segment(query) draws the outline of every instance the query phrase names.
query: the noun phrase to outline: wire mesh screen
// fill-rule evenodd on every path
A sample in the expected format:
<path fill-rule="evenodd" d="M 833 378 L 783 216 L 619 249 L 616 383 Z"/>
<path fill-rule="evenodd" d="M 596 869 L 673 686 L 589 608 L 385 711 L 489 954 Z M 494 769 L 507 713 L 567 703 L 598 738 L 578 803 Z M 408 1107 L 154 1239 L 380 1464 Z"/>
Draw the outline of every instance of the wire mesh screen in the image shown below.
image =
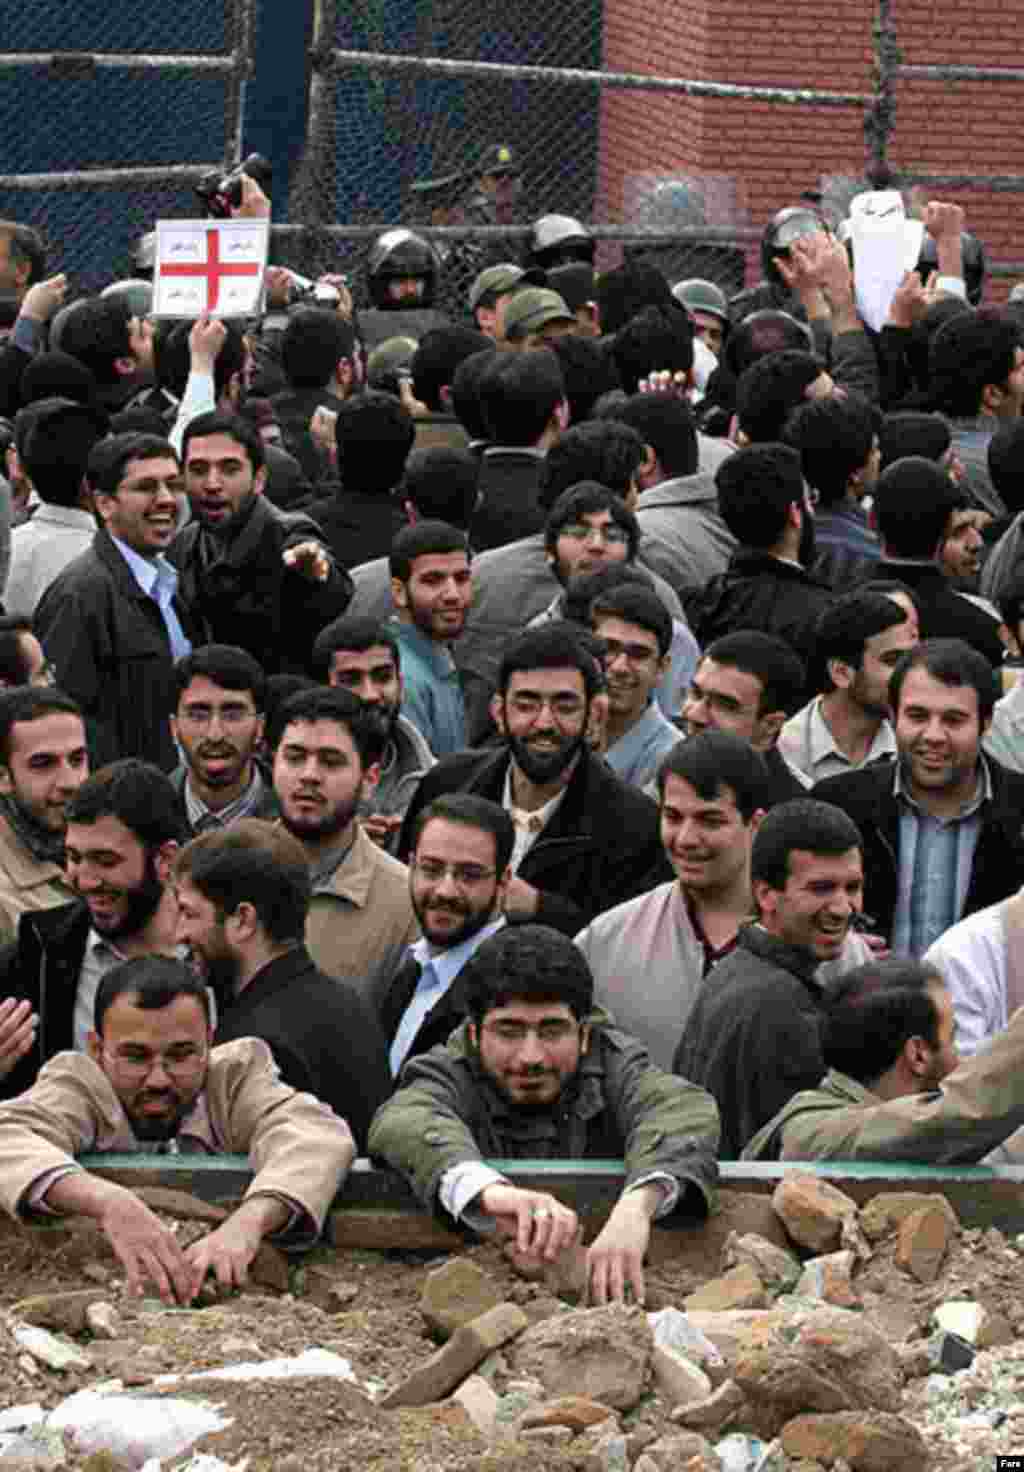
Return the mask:
<path fill-rule="evenodd" d="M 245 48 L 256 0 L 210 0 L 166 6 L 137 3 L 113 7 L 104 0 L 43 0 L 32 7 L 5 6 L 0 41 L 0 135 L 5 139 L 0 174 L 0 215 L 37 226 L 48 245 L 47 272 L 67 271 L 74 294 L 96 289 L 115 277 L 133 274 L 133 248 L 158 217 L 195 216 L 200 208 L 191 186 L 201 167 L 216 166 L 236 153 Z"/>

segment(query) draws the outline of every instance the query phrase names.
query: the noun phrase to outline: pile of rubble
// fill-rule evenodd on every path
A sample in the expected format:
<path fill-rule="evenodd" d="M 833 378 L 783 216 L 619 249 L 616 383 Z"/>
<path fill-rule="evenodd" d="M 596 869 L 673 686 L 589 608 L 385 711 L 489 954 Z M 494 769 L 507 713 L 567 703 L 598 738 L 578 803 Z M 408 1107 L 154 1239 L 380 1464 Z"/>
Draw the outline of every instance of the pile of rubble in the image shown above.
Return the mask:
<path fill-rule="evenodd" d="M 240 1455 L 250 1470 L 353 1466 L 422 1472 L 574 1470 L 581 1472 L 931 1472 L 980 1467 L 1024 1447 L 1024 1306 L 1016 1295 L 1024 1277 L 1023 1254 L 998 1233 L 963 1232 L 945 1197 L 907 1193 L 878 1194 L 864 1208 L 819 1178 L 793 1171 L 777 1187 L 761 1231 L 730 1232 L 722 1242 L 719 1272 L 681 1295 L 650 1312 L 634 1304 L 589 1308 L 573 1306 L 579 1263 L 529 1285 L 482 1267 L 473 1252 L 449 1259 L 422 1275 L 419 1314 L 438 1347 L 392 1374 L 393 1361 L 353 1350 L 354 1372 L 323 1386 L 316 1407 L 335 1406 L 309 1457 L 301 1454 L 303 1425 L 275 1445 L 246 1440 L 250 1401 L 229 1404 L 235 1430 L 198 1436 L 190 1451 Z M 99 1289 L 26 1301 L 11 1310 L 0 1360 L 79 1376 L 98 1342 L 124 1334 L 112 1293 Z M 64 1458 L 34 1461 L 32 1446 L 43 1447 L 45 1427 L 5 1434 L 0 1412 L 0 1472 L 28 1466 L 84 1466 L 67 1436 Z M 358 1288 L 320 1267 L 310 1279 L 327 1310 L 304 1309 L 325 1323 L 343 1323 Z M 121 1366 L 122 1378 L 99 1387 L 114 1395 L 152 1381 Z M 984 1293 L 967 1270 L 976 1246 L 990 1265 Z M 105 1468 L 158 1464 L 107 1459 Z M 290 1381 L 297 1420 L 314 1413 L 301 1407 Z M 217 1382 L 218 1401 L 229 1395 L 230 1379 Z M 1013 1299 L 999 1301 L 1003 1282 Z"/>

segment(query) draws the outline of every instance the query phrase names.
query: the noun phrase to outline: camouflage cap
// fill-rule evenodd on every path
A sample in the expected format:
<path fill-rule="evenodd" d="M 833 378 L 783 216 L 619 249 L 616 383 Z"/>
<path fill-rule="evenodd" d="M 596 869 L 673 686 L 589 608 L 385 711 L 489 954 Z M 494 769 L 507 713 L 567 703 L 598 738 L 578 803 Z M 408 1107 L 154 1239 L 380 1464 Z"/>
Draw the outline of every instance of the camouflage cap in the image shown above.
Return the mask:
<path fill-rule="evenodd" d="M 510 340 L 528 335 L 555 321 L 574 323 L 575 318 L 562 297 L 556 292 L 541 287 L 530 287 L 516 293 L 505 309 L 505 336 Z"/>
<path fill-rule="evenodd" d="M 468 304 L 471 313 L 475 310 L 483 296 L 490 292 L 494 292 L 499 295 L 512 289 L 521 282 L 525 274 L 522 268 L 510 261 L 489 266 L 476 277 L 469 291 Z"/>

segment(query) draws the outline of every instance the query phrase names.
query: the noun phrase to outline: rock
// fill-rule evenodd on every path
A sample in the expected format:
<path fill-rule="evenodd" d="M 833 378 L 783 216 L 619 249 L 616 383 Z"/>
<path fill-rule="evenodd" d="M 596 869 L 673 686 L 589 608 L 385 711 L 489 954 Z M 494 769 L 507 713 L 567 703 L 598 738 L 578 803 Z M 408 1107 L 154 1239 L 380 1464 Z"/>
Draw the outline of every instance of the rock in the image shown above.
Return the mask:
<path fill-rule="evenodd" d="M 270 1287 L 281 1293 L 287 1293 L 290 1288 L 290 1267 L 288 1258 L 278 1249 L 272 1246 L 269 1242 L 262 1241 L 248 1269 L 249 1278 L 254 1285 L 262 1287 Z"/>
<path fill-rule="evenodd" d="M 12 1334 L 17 1344 L 35 1360 L 51 1369 L 62 1372 L 69 1369 L 90 1369 L 92 1363 L 88 1356 L 74 1346 L 64 1342 L 48 1331 L 33 1325 L 18 1323 L 12 1327 Z"/>
<path fill-rule="evenodd" d="M 732 1232 L 726 1240 L 722 1255 L 722 1268 L 725 1270 L 746 1263 L 752 1268 L 763 1285 L 774 1293 L 788 1292 L 794 1287 L 800 1277 L 801 1265 L 794 1255 L 758 1234 L 752 1233 L 742 1235 Z"/>
<path fill-rule="evenodd" d="M 966 1340 L 955 1334 L 941 1331 L 928 1341 L 927 1348 L 931 1367 L 947 1375 L 969 1368 L 973 1363 L 976 1353 L 975 1347 Z"/>
<path fill-rule="evenodd" d="M 737 1417 L 745 1403 L 743 1394 L 733 1380 L 727 1379 L 705 1399 L 687 1404 L 678 1405 L 671 1413 L 671 1419 L 687 1428 L 711 1435 L 719 1433 Z"/>
<path fill-rule="evenodd" d="M 604 1431 L 594 1427 L 588 1435 L 593 1434 L 592 1444 L 587 1448 L 582 1465 L 586 1472 L 629 1472 L 628 1446 L 626 1437 L 620 1433 L 616 1426 Z"/>
<path fill-rule="evenodd" d="M 747 1263 L 742 1263 L 716 1278 L 710 1280 L 683 1300 L 687 1313 L 698 1311 L 716 1312 L 745 1309 L 762 1309 L 768 1307 L 768 1296 L 756 1271 Z"/>
<path fill-rule="evenodd" d="M 796 1294 L 825 1301 L 841 1308 L 858 1309 L 863 1306 L 861 1299 L 854 1289 L 851 1281 L 855 1260 L 853 1252 L 847 1249 L 811 1259 L 804 1264 L 802 1273 L 796 1288 Z"/>
<path fill-rule="evenodd" d="M 756 1331 L 767 1333 L 774 1327 L 787 1323 L 787 1315 L 776 1309 L 766 1310 L 739 1310 L 719 1312 L 693 1311 L 686 1316 L 691 1325 L 702 1333 L 714 1344 L 730 1374 L 741 1345 L 750 1333 Z"/>
<path fill-rule="evenodd" d="M 472 1374 L 455 1390 L 452 1398 L 461 1405 L 478 1431 L 489 1440 L 494 1437 L 497 1410 L 500 1399 L 485 1379 L 478 1374 Z"/>
<path fill-rule="evenodd" d="M 100 1287 L 86 1290 L 40 1295 L 21 1300 L 10 1308 L 9 1313 L 11 1319 L 43 1329 L 75 1335 L 84 1332 L 87 1327 L 86 1312 L 91 1305 L 105 1301 L 108 1296 Z"/>
<path fill-rule="evenodd" d="M 114 1306 L 107 1302 L 101 1301 L 88 1305 L 85 1315 L 87 1328 L 96 1339 L 111 1340 L 117 1339 L 121 1331 L 121 1320 Z"/>
<path fill-rule="evenodd" d="M 809 1458 L 829 1464 L 843 1457 L 856 1472 L 925 1472 L 929 1461 L 927 1448 L 921 1432 L 902 1416 L 880 1412 L 849 1411 L 834 1414 L 802 1415 L 787 1423 L 781 1433 L 782 1445 L 788 1456 Z"/>
<path fill-rule="evenodd" d="M 637 1404 L 643 1392 L 651 1358 L 653 1337 L 646 1315 L 640 1307 L 614 1304 L 598 1308 L 571 1310 L 529 1328 L 516 1343 L 508 1357 L 515 1373 L 535 1376 L 552 1396 L 580 1394 L 619 1410 L 628 1410 Z"/>
<path fill-rule="evenodd" d="M 772 1204 L 793 1241 L 818 1254 L 830 1252 L 844 1245 L 844 1234 L 849 1234 L 849 1224 L 857 1221 L 857 1205 L 841 1191 L 815 1176 L 801 1172 L 790 1172 L 783 1177 L 772 1196 Z"/>
<path fill-rule="evenodd" d="M 505 1394 L 498 1398 L 494 1420 L 494 1434 L 501 1437 L 513 1436 L 518 1428 L 521 1416 L 540 1402 L 544 1392 L 537 1393 L 521 1390 L 506 1390 Z"/>
<path fill-rule="evenodd" d="M 420 1406 L 442 1400 L 490 1353 L 521 1333 L 527 1327 L 527 1317 L 519 1307 L 510 1303 L 502 1303 L 455 1331 L 450 1340 L 405 1380 L 390 1390 L 378 1403 L 383 1408 L 402 1406 Z"/>
<path fill-rule="evenodd" d="M 720 1472 L 722 1463 L 715 1450 L 707 1440 L 695 1432 L 669 1432 L 648 1445 L 643 1453 L 659 1472 L 695 1472 Z"/>
<path fill-rule="evenodd" d="M 913 1211 L 906 1216 L 899 1227 L 896 1262 L 921 1283 L 935 1282 L 953 1234 L 948 1214 L 935 1204 L 928 1204 Z"/>
<path fill-rule="evenodd" d="M 83 1277 L 96 1284 L 103 1285 L 108 1284 L 113 1275 L 109 1268 L 98 1262 L 90 1261 L 83 1264 L 81 1271 Z"/>
<path fill-rule="evenodd" d="M 519 1430 L 519 1438 L 527 1442 L 534 1441 L 551 1444 L 566 1443 L 573 1440 L 574 1434 L 570 1428 L 559 1425 L 551 1425 Z"/>
<path fill-rule="evenodd" d="M 586 1246 L 579 1245 L 565 1249 L 554 1262 L 544 1265 L 542 1274 L 545 1287 L 555 1297 L 574 1303 L 585 1303 L 589 1285 L 589 1266 Z"/>
<path fill-rule="evenodd" d="M 427 1274 L 419 1304 L 420 1310 L 430 1330 L 441 1340 L 447 1340 L 458 1328 L 503 1302 L 504 1296 L 497 1285 L 476 1263 L 465 1257 L 455 1257 Z"/>
<path fill-rule="evenodd" d="M 301 1299 L 312 1303 L 326 1313 L 333 1314 L 341 1311 L 353 1302 L 360 1292 L 356 1285 L 339 1279 L 325 1269 L 313 1266 L 304 1266 L 301 1270 Z"/>
<path fill-rule="evenodd" d="M 896 1231 L 906 1216 L 925 1205 L 934 1205 L 947 1212 L 953 1232 L 959 1231 L 959 1222 L 954 1209 L 945 1197 L 940 1194 L 931 1194 L 911 1192 L 880 1192 L 860 1209 L 859 1217 L 862 1230 L 870 1242 L 876 1242 Z"/>
<path fill-rule="evenodd" d="M 901 1370 L 897 1353 L 863 1316 L 838 1308 L 824 1307 L 797 1314 L 781 1326 L 752 1329 L 740 1348 L 732 1375 L 748 1400 L 751 1426 L 770 1439 L 788 1419 L 807 1411 L 825 1412 L 879 1410 L 898 1411 L 901 1404 Z"/>
<path fill-rule="evenodd" d="M 936 1309 L 933 1316 L 937 1328 L 957 1335 L 977 1347 L 984 1322 L 988 1318 L 987 1310 L 980 1304 L 970 1300 L 949 1300 Z"/>
<path fill-rule="evenodd" d="M 228 1359 L 236 1359 L 240 1357 L 250 1358 L 261 1353 L 261 1348 L 258 1342 L 252 1338 L 236 1337 L 227 1337 L 218 1343 L 217 1349 L 218 1353 Z"/>
<path fill-rule="evenodd" d="M 655 1344 L 652 1355 L 652 1367 L 656 1383 L 661 1394 L 675 1406 L 684 1405 L 706 1400 L 712 1392 L 712 1382 L 704 1372 L 681 1352 L 664 1345 Z"/>
<path fill-rule="evenodd" d="M 530 1408 L 520 1418 L 520 1426 L 525 1429 L 547 1426 L 562 1426 L 570 1428 L 575 1435 L 594 1425 L 598 1425 L 608 1420 L 611 1413 L 608 1405 L 599 1403 L 584 1396 L 566 1395 Z"/>

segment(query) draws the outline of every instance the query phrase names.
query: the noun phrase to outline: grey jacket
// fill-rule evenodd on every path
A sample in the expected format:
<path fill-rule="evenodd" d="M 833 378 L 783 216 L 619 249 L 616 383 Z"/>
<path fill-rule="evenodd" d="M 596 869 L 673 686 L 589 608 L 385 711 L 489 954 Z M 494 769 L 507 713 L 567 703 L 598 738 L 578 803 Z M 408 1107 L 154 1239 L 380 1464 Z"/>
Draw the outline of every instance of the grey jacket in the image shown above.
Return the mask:
<path fill-rule="evenodd" d="M 626 1186 L 656 1171 L 672 1175 L 680 1185 L 679 1208 L 702 1219 L 712 1209 L 717 1178 L 718 1114 L 712 1097 L 702 1089 L 653 1067 L 644 1046 L 593 1014 L 590 1046 L 554 1111 L 526 1115 L 510 1108 L 482 1071 L 469 1044 L 466 1022 L 443 1045 L 410 1059 L 402 1070 L 398 1091 L 380 1107 L 370 1127 L 369 1150 L 406 1177 L 418 1198 L 428 1209 L 436 1209 L 441 1176 L 452 1166 L 487 1159 L 625 1159 Z"/>
<path fill-rule="evenodd" d="M 665 481 L 643 492 L 636 510 L 642 534 L 638 560 L 650 571 L 663 577 L 681 600 L 703 588 L 712 576 L 725 570 L 737 543 L 719 515 L 717 491 L 713 471 L 703 470 L 691 476 Z"/>

